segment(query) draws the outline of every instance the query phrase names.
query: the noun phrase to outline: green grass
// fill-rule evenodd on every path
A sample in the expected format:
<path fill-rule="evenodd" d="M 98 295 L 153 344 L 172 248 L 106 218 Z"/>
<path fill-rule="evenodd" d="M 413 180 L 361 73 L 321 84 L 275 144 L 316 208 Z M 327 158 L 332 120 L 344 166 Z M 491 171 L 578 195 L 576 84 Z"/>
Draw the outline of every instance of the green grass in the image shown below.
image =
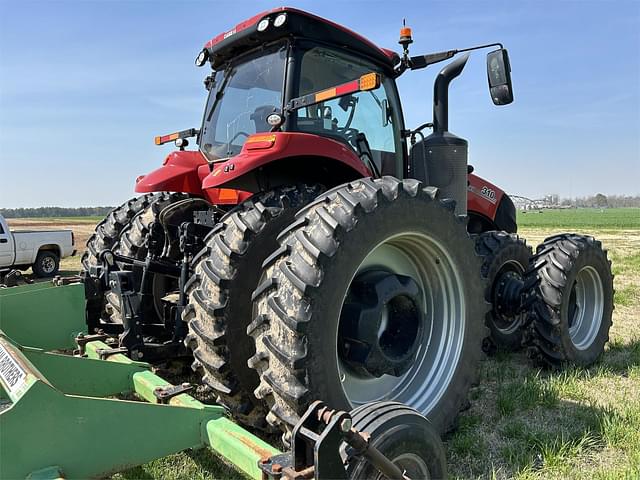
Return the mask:
<path fill-rule="evenodd" d="M 520 227 L 548 227 L 561 228 L 567 230 L 574 228 L 586 228 L 609 229 L 609 228 L 640 229 L 640 208 L 630 208 L 596 209 L 585 208 L 583 209 L 573 209 L 529 211 L 519 211 L 517 217 L 517 222 Z"/>

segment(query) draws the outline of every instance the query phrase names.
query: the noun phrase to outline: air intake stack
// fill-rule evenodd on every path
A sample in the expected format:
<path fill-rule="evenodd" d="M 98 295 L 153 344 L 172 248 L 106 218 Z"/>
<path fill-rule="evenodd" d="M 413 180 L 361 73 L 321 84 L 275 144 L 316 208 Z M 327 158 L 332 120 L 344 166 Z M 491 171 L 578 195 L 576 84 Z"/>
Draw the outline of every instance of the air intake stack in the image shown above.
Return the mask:
<path fill-rule="evenodd" d="M 441 193 L 441 198 L 453 198 L 456 202 L 456 215 L 467 215 L 467 181 L 468 141 L 448 132 L 448 91 L 450 82 L 461 74 L 468 59 L 468 53 L 443 68 L 438 75 L 434 84 L 433 133 L 424 139 L 420 146 L 424 149 L 422 157 L 424 163 L 422 167 L 429 185 L 438 187 Z M 414 156 L 414 161 L 418 160 L 419 156 Z"/>

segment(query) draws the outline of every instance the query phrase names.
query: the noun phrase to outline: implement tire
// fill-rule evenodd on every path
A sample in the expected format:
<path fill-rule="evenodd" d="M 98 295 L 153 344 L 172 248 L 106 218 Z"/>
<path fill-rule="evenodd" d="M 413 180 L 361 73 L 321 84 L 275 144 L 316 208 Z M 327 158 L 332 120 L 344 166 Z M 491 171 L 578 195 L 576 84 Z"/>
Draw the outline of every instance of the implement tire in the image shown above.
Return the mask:
<path fill-rule="evenodd" d="M 614 306 L 613 298 L 614 294 L 611 264 L 601 242 L 592 237 L 575 234 L 560 234 L 548 238 L 538 246 L 527 275 L 530 283 L 535 285 L 535 300 L 530 307 L 531 323 L 528 334 L 529 356 L 540 361 L 548 366 L 559 367 L 565 364 L 588 366 L 595 362 L 604 350 L 604 346 L 608 340 Z"/>
<path fill-rule="evenodd" d="M 405 403 L 426 416 L 439 433 L 452 427 L 460 410 L 468 404 L 468 390 L 477 380 L 483 339 L 489 335 L 483 321 L 489 306 L 484 300 L 485 283 L 478 280 L 481 263 L 463 220 L 454 214 L 455 201 L 438 199 L 437 188 L 423 186 L 419 181 L 385 177 L 377 180 L 363 179 L 333 189 L 296 215 L 296 220 L 279 236 L 280 246 L 265 262 L 264 280 L 254 294 L 254 319 L 247 331 L 255 339 L 256 353 L 248 363 L 260 374 L 260 384 L 254 394 L 266 401 L 270 409 L 266 421 L 283 429 L 283 442 L 289 442 L 291 429 L 313 400 L 321 399 L 333 408 L 347 410 L 372 401 L 392 400 Z M 407 363 L 370 363 L 370 355 L 362 365 L 355 365 L 353 353 L 359 344 L 352 342 L 346 329 L 353 321 L 351 306 L 364 308 L 366 304 L 350 303 L 357 293 L 374 291 L 362 281 L 370 274 L 392 277 L 392 290 L 384 290 L 384 282 L 374 284 L 377 292 L 402 291 L 408 285 L 418 292 L 409 303 L 407 295 L 400 294 L 388 303 L 378 302 L 377 328 L 361 329 L 364 336 L 374 332 L 377 337 L 369 345 L 393 361 L 410 352 Z M 399 369 L 392 374 L 381 373 L 376 368 L 388 368 L 392 365 Z M 404 310 L 403 302 L 416 308 Z"/>
<path fill-rule="evenodd" d="M 298 210 L 312 201 L 324 190 L 318 186 L 299 185 L 276 188 L 270 191 L 256 194 L 226 214 L 205 240 L 206 246 L 193 260 L 194 273 L 186 287 L 190 302 L 183 314 L 184 321 L 188 322 L 190 331 L 185 342 L 194 354 L 194 370 L 202 369 L 204 383 L 216 393 L 218 402 L 227 406 L 235 417 L 244 424 L 263 429 L 268 428 L 264 418 L 266 414 L 260 401 L 254 397 L 253 392 L 259 381 L 256 372 L 248 368 L 247 361 L 255 352 L 253 341 L 246 333 L 247 326 L 251 320 L 251 296 L 260 278 L 262 261 L 277 247 L 276 237 L 283 228 L 290 224 Z"/>

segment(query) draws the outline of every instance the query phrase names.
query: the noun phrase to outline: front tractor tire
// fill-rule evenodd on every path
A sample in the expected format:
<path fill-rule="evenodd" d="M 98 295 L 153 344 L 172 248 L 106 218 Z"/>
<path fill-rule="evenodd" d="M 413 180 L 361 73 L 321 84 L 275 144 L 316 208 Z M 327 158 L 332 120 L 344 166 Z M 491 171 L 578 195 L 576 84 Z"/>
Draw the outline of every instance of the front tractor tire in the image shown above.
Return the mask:
<path fill-rule="evenodd" d="M 538 246 L 528 273 L 528 283 L 535 284 L 534 299 L 529 311 L 532 321 L 528 334 L 530 346 L 529 355 L 550 367 L 560 367 L 566 364 L 588 366 L 595 362 L 604 351 L 604 347 L 609 338 L 609 331 L 612 324 L 613 300 L 613 278 L 610 261 L 600 242 L 592 237 L 574 234 L 560 234 L 548 238 Z"/>
<path fill-rule="evenodd" d="M 247 326 L 251 320 L 251 295 L 259 280 L 262 262 L 277 246 L 276 235 L 292 221 L 298 210 L 315 199 L 324 190 L 318 186 L 299 185 L 279 188 L 254 195 L 224 216 L 205 241 L 207 246 L 193 260 L 194 274 L 187 285 L 189 304 L 183 314 L 184 321 L 188 323 L 190 332 L 186 339 L 186 344 L 194 353 L 194 369 L 203 371 L 203 382 L 215 392 L 218 401 L 228 407 L 234 416 L 244 424 L 264 429 L 267 425 L 264 420 L 265 414 L 261 403 L 252 395 L 259 382 L 256 372 L 248 368 L 247 361 L 255 352 L 253 341 L 246 333 Z"/>
<path fill-rule="evenodd" d="M 486 295 L 487 300 L 491 303 L 491 310 L 487 316 L 486 323 L 491 333 L 489 344 L 484 347 L 490 351 L 494 350 L 496 346 L 509 351 L 514 351 L 521 348 L 524 328 L 526 324 L 526 312 L 521 307 L 521 292 L 524 285 L 524 277 L 529 265 L 532 251 L 525 241 L 515 234 L 502 231 L 489 231 L 479 234 L 476 238 L 476 250 L 483 260 L 481 278 L 488 278 L 489 286 Z"/>
<path fill-rule="evenodd" d="M 255 339 L 256 353 L 248 363 L 261 376 L 256 396 L 265 400 L 270 409 L 266 420 L 284 431 L 283 441 L 289 442 L 291 429 L 313 400 L 320 399 L 336 409 L 349 410 L 369 402 L 388 400 L 402 402 L 426 415 L 438 433 L 449 430 L 461 409 L 466 405 L 469 388 L 476 381 L 479 364 L 483 355 L 481 345 L 488 333 L 483 320 L 488 308 L 483 296 L 485 285 L 476 278 L 481 264 L 462 219 L 454 214 L 454 201 L 438 199 L 437 188 L 426 187 L 417 181 L 385 177 L 377 180 L 363 179 L 333 189 L 298 214 L 295 221 L 280 236 L 280 247 L 265 261 L 263 281 L 254 294 L 255 317 L 247 331 Z"/>

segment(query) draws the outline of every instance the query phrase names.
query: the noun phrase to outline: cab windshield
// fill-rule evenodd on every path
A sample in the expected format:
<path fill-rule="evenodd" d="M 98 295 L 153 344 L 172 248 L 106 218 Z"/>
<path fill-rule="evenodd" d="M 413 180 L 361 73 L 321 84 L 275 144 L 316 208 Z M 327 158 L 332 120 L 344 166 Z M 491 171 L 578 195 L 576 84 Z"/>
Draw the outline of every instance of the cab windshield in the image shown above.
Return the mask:
<path fill-rule="evenodd" d="M 222 72 L 218 72 L 214 85 L 211 87 L 206 107 L 199 141 L 201 151 L 211 160 L 229 157 L 239 153 L 247 137 L 251 134 L 270 131 L 270 127 L 266 120 L 267 116 L 275 111 L 282 111 L 282 95 L 284 80 L 286 49 L 283 45 L 278 48 L 249 57 L 229 66 Z"/>

